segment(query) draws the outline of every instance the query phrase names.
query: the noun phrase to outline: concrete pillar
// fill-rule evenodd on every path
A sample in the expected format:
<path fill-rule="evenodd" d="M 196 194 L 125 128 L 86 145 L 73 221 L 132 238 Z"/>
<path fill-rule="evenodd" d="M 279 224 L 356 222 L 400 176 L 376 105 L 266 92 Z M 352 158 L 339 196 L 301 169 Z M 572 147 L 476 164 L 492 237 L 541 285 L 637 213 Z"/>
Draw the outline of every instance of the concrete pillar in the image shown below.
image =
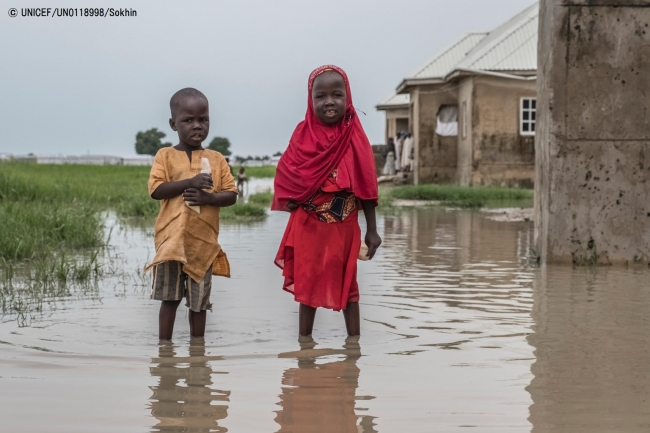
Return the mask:
<path fill-rule="evenodd" d="M 419 89 L 416 87 L 410 94 L 410 99 L 411 103 L 410 108 L 410 120 L 411 124 L 409 129 L 413 136 L 414 144 L 413 142 L 414 150 L 414 158 L 412 170 L 413 174 L 413 183 L 418 186 L 419 182 L 419 169 L 420 159 L 419 155 L 420 149 L 420 110 Z"/>
<path fill-rule="evenodd" d="M 650 87 L 650 0 L 541 0 L 538 63 L 538 119 L 536 140 L 535 231 L 536 248 L 543 262 L 603 263 L 620 264 L 638 262 L 649 263 L 650 257 Z"/>

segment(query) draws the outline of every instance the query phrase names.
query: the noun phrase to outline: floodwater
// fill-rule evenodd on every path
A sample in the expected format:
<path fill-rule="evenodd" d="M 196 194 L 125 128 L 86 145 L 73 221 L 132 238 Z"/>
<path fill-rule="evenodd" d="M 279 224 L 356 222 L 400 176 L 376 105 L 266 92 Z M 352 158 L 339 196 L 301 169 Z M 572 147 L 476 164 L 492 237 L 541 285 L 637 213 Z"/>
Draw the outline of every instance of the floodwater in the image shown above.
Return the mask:
<path fill-rule="evenodd" d="M 222 226 L 221 241 L 231 260 L 233 279 L 215 278 L 206 339 L 190 341 L 185 308 L 179 309 L 173 345 L 157 343 L 157 303 L 148 299 L 149 289 L 138 271 L 153 256 L 151 223 L 121 225 L 112 220 L 111 246 L 104 261 L 115 273 L 99 281 L 92 290 L 47 300 L 43 312 L 21 321 L 9 315 L 0 324 L 0 430 L 4 432 L 288 432 L 304 433 L 437 432 L 646 432 L 650 427 L 650 296 L 647 269 L 535 267 L 529 261 L 533 230 L 532 222 L 495 222 L 476 212 L 435 209 L 405 209 L 394 214 L 380 215 L 378 224 L 385 243 L 373 261 L 360 263 L 362 338 L 347 338 L 341 313 L 318 311 L 313 339 L 297 337 L 297 304 L 281 288 L 281 276 L 273 261 L 288 215 L 274 213 L 262 224 Z"/>

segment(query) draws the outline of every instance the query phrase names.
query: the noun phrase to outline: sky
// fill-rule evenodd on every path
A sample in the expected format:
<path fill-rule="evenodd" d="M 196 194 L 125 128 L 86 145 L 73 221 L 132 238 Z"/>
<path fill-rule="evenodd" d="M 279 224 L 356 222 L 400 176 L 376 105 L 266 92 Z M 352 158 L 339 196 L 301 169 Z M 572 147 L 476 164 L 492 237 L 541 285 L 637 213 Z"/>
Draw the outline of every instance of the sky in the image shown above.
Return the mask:
<path fill-rule="evenodd" d="M 393 94 L 397 85 L 467 33 L 489 31 L 532 4 L 534 0 L 335 0 L 321 1 L 295 0 L 123 0 L 119 2 L 79 1 L 35 2 L 23 0 L 0 0 L 0 153 L 52 155 L 134 155 L 135 134 L 154 127 L 168 134 L 164 141 L 177 144 L 177 136 L 169 127 L 169 97 L 183 87 L 196 87 L 209 98 L 211 122 L 209 139 L 219 135 L 229 138 L 235 155 L 268 155 L 285 149 L 294 127 L 304 118 L 307 101 L 307 79 L 311 71 L 322 64 L 337 64 L 349 75 L 354 102 L 366 132 L 372 144 L 383 143 L 385 116 L 374 107 Z M 137 10 L 137 17 L 21 17 L 21 8 L 42 6 L 75 7 L 125 7 Z M 9 17 L 9 8 L 17 8 L 18 17 Z"/>

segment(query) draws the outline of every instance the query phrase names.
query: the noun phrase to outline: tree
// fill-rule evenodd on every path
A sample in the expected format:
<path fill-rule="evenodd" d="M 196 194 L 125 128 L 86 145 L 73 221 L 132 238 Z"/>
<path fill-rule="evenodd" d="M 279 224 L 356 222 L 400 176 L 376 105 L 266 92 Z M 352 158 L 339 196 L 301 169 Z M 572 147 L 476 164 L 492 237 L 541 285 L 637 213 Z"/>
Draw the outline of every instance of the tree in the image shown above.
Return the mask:
<path fill-rule="evenodd" d="M 208 149 L 214 150 L 219 152 L 225 156 L 229 156 L 233 153 L 229 149 L 231 144 L 228 138 L 222 137 L 215 137 L 208 146 Z"/>
<path fill-rule="evenodd" d="M 283 155 L 283 152 L 279 151 L 275 153 L 274 152 L 273 157 L 279 157 Z"/>
<path fill-rule="evenodd" d="M 167 135 L 163 132 L 156 129 L 158 128 L 153 128 L 144 132 L 138 132 L 136 135 L 135 149 L 137 154 L 142 154 L 155 155 L 159 149 L 171 146 L 170 142 L 162 143 L 162 139 Z"/>

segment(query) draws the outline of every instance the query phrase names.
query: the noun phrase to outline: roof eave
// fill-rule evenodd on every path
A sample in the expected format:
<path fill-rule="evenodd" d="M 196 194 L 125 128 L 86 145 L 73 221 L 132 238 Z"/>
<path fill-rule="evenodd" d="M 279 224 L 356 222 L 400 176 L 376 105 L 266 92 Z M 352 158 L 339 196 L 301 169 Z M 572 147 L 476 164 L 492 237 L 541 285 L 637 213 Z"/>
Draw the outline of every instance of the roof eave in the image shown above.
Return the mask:
<path fill-rule="evenodd" d="M 410 106 L 410 104 L 379 104 L 375 106 L 375 107 L 377 111 L 383 111 L 399 109 L 408 109 Z"/>
<path fill-rule="evenodd" d="M 404 79 L 396 89 L 396 93 L 400 94 L 407 93 L 410 87 L 421 85 L 444 84 L 445 80 L 443 78 L 434 77 L 430 78 L 410 78 Z"/>
<path fill-rule="evenodd" d="M 524 81 L 535 80 L 537 72 L 532 70 L 528 71 L 518 71 L 514 73 L 497 71 L 483 70 L 474 70 L 466 68 L 457 68 L 445 77 L 445 81 L 449 81 L 466 76 L 481 75 L 485 75 L 509 79 L 524 80 Z"/>

